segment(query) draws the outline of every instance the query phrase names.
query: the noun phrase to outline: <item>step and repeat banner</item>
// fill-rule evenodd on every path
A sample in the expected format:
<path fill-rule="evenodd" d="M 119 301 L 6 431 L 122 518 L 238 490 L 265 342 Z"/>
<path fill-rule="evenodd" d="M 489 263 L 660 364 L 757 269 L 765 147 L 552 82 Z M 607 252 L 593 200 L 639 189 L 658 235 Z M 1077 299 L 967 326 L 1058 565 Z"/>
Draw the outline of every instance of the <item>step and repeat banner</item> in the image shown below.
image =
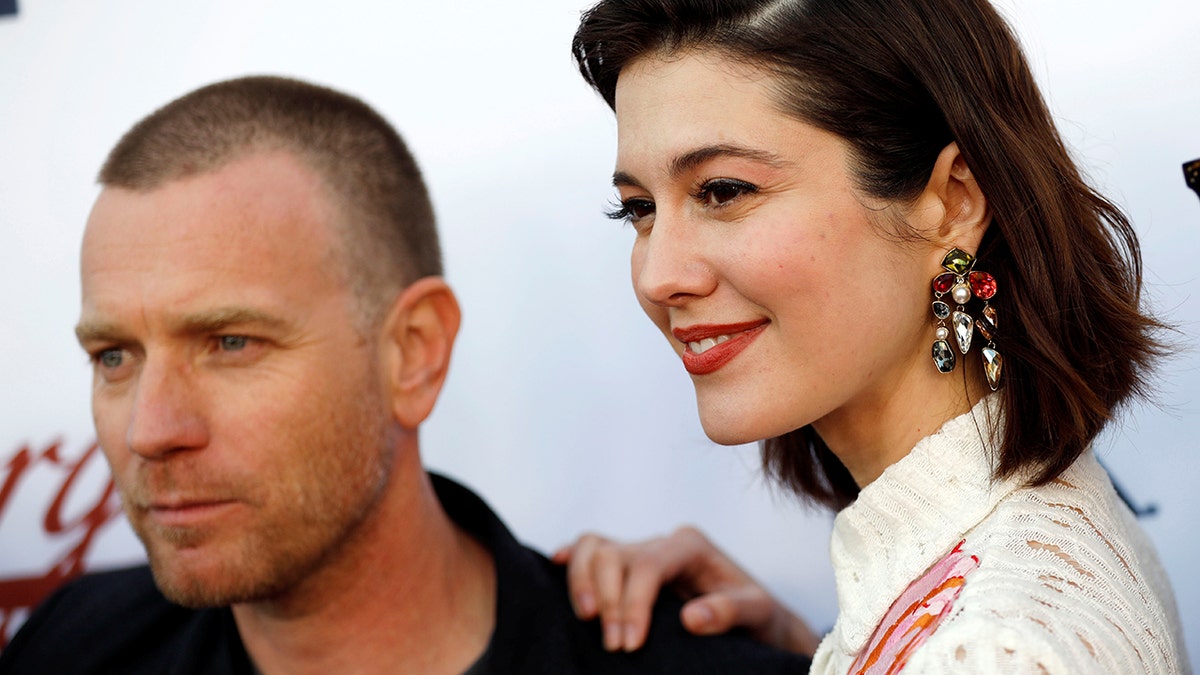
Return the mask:
<path fill-rule="evenodd" d="M 65 581 L 86 571 L 97 536 L 120 517 L 120 504 L 98 445 L 91 443 L 73 449 L 58 441 L 43 447 L 22 447 L 7 457 L 0 489 L 0 524 L 8 520 L 4 538 L 6 559 L 22 556 L 37 564 L 26 573 L 0 578 L 0 636 L 9 637 L 30 608 Z M 48 548 L 36 553 L 36 542 L 49 544 Z"/>
<path fill-rule="evenodd" d="M 208 82 L 253 73 L 289 75 L 342 89 L 366 99 L 402 132 L 425 172 L 442 228 L 448 278 L 461 298 L 464 321 L 446 389 L 421 438 L 426 465 L 461 480 L 484 496 L 522 539 L 546 551 L 589 529 L 629 538 L 665 533 L 686 522 L 697 523 L 817 627 L 830 627 L 837 610 L 827 551 L 830 516 L 806 511 L 760 478 L 755 447 L 716 447 L 700 431 L 689 378 L 636 304 L 628 279 L 631 230 L 602 216 L 611 203 L 616 122 L 575 71 L 568 44 L 586 0 L 426 3 L 215 0 L 188 4 L 128 0 L 0 1 L 0 418 L 0 644 L 10 637 L 42 596 L 83 570 L 136 564 L 143 552 L 124 521 L 89 419 L 90 368 L 72 333 L 79 307 L 78 252 L 83 225 L 96 194 L 95 175 L 108 149 L 131 124 L 161 104 Z M 997 0 L 1025 42 L 1064 135 L 1095 182 L 1129 210 L 1143 238 L 1149 299 L 1177 327 L 1179 342 L 1192 343 L 1200 311 L 1195 255 L 1200 249 L 1200 206 L 1179 172 L 1181 163 L 1200 156 L 1200 45 L 1195 38 L 1200 9 L 1192 0 L 1092 1 L 1084 9 L 1073 1 Z M 1194 431 L 1200 400 L 1200 354 L 1193 349 L 1165 364 L 1157 406 L 1136 407 L 1100 441 L 1099 455 L 1135 503 L 1158 508 L 1144 521 L 1175 583 L 1192 652 L 1200 646 L 1200 586 L 1191 577 L 1200 552 L 1191 517 L 1200 506 L 1192 483 L 1200 471 Z"/>

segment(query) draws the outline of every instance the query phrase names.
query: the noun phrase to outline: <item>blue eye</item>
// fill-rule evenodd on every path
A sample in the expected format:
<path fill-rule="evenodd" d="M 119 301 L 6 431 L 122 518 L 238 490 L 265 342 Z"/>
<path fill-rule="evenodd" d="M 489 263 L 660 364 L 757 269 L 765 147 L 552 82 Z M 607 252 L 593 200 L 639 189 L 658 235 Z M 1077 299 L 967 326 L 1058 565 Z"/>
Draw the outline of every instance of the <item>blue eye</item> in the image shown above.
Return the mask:
<path fill-rule="evenodd" d="M 118 349 L 107 349 L 97 353 L 96 360 L 103 368 L 112 369 L 120 367 L 124 361 L 124 355 L 122 350 Z"/>
<path fill-rule="evenodd" d="M 220 349 L 224 351 L 239 351 L 245 348 L 249 342 L 247 336 L 228 335 L 226 336 L 220 336 L 218 339 Z"/>

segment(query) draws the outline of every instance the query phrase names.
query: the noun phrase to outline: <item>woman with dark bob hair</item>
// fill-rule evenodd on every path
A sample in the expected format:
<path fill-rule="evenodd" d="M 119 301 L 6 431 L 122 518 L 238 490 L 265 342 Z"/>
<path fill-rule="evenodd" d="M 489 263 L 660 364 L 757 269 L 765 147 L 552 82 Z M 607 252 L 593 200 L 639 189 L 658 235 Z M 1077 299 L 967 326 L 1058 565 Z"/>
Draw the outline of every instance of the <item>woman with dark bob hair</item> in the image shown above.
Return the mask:
<path fill-rule="evenodd" d="M 1155 552 L 1089 448 L 1094 438 L 1132 397 L 1146 394 L 1151 367 L 1164 352 L 1160 323 L 1141 309 L 1141 263 L 1137 237 L 1123 212 L 1085 183 L 1058 134 L 1015 38 L 988 0 L 603 0 L 584 15 L 572 46 L 582 74 L 617 114 L 616 217 L 633 225 L 632 276 L 639 301 L 693 378 L 703 428 L 719 444 L 761 441 L 766 472 L 811 503 L 837 510 L 831 547 L 839 604 L 838 622 L 815 650 L 813 672 L 1022 673 L 1174 673 L 1188 669 L 1174 599 Z M 682 617 L 697 632 L 742 623 L 776 644 L 811 653 L 817 639 L 693 530 L 666 539 L 623 546 L 589 534 L 563 552 L 580 615 L 602 617 L 609 648 L 637 648 L 644 633 L 648 606 L 662 581 L 675 578 L 701 594 L 734 587 L 756 599 L 745 603 L 693 600 Z"/>

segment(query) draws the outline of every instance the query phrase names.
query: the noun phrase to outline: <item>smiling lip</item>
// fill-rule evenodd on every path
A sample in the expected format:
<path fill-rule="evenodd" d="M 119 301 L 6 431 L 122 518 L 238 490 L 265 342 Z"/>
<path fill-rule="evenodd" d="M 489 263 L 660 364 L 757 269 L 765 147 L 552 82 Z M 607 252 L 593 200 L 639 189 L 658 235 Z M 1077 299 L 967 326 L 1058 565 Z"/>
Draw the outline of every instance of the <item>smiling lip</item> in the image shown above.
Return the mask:
<path fill-rule="evenodd" d="M 671 331 L 674 337 L 686 345 L 681 357 L 685 368 L 691 375 L 703 375 L 715 372 L 747 348 L 769 323 L 766 319 L 736 324 L 714 325 L 698 325 L 685 328 L 676 328 Z M 700 352 L 694 351 L 697 346 L 701 348 Z"/>

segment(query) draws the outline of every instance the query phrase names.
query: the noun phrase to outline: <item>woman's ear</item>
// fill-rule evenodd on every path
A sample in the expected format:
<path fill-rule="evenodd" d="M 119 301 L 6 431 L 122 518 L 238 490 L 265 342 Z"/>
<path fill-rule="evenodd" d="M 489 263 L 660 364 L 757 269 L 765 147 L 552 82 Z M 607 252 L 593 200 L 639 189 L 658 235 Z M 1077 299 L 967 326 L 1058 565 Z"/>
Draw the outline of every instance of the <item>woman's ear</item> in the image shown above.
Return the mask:
<path fill-rule="evenodd" d="M 426 277 L 413 282 L 397 296 L 383 326 L 383 356 L 393 413 L 403 428 L 415 430 L 431 413 L 446 377 L 453 345 L 461 320 L 460 308 L 452 290 L 441 277 Z"/>
<path fill-rule="evenodd" d="M 911 213 L 920 222 L 914 223 L 926 234 L 928 239 L 938 244 L 942 251 L 955 247 L 973 253 L 977 252 L 984 234 L 991 220 L 989 205 L 972 172 L 956 143 L 952 142 L 941 151 L 935 163 L 928 182 Z"/>

